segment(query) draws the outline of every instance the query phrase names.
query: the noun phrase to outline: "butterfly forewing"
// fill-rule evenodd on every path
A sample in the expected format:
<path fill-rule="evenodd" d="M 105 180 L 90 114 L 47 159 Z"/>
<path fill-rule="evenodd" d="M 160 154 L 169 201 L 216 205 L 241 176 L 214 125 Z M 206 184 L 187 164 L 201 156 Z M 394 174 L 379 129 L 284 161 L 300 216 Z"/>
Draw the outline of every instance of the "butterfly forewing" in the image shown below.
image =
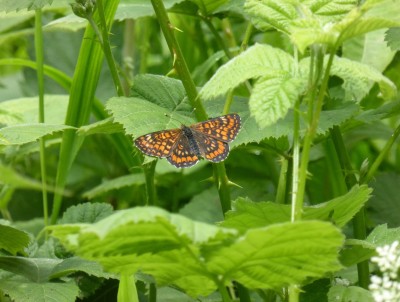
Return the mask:
<path fill-rule="evenodd" d="M 173 165 L 178 168 L 189 167 L 195 165 L 198 161 L 199 159 L 197 155 L 193 153 L 190 147 L 188 138 L 183 135 L 182 134 L 174 147 L 171 152 L 170 156 L 167 157 L 167 160 Z"/>
<path fill-rule="evenodd" d="M 139 137 L 134 141 L 137 148 L 147 155 L 152 156 L 161 157 L 159 158 L 167 157 L 171 154 L 172 148 L 173 150 L 175 144 L 181 136 L 181 129 L 172 129 L 170 130 L 166 130 L 150 133 Z"/>
<path fill-rule="evenodd" d="M 241 120 L 239 115 L 235 113 L 215 118 L 202 122 L 192 125 L 190 128 L 196 131 L 198 131 L 212 137 L 225 142 L 230 142 L 235 139 L 240 129 L 241 124 Z"/>

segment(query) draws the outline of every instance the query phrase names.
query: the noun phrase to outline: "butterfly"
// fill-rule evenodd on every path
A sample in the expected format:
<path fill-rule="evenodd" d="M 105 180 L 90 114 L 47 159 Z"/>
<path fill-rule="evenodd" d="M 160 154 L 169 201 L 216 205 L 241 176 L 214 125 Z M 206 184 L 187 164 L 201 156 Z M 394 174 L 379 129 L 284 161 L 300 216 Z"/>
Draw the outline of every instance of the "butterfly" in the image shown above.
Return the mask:
<path fill-rule="evenodd" d="M 134 142 L 137 148 L 146 155 L 162 158 L 166 158 L 171 164 L 178 168 L 190 167 L 194 165 L 198 162 L 200 157 L 212 162 L 219 162 L 225 160 L 229 153 L 229 147 L 228 143 L 235 139 L 241 127 L 241 120 L 239 114 L 234 113 L 214 118 L 188 126 L 183 125 L 179 128 L 159 131 L 150 133 L 136 138 Z"/>

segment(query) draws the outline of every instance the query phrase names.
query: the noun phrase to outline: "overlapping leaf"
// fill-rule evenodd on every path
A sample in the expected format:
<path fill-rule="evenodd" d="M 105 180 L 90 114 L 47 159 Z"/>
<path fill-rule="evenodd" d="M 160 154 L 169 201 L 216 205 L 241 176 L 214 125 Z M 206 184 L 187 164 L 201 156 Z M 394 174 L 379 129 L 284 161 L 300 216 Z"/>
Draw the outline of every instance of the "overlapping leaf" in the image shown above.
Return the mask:
<path fill-rule="evenodd" d="M 193 221 L 176 214 L 171 214 L 159 208 L 147 207 L 120 211 L 94 224 L 59 225 L 50 227 L 52 233 L 77 254 L 87 259 L 99 261 L 108 271 L 124 274 L 131 274 L 140 271 L 152 275 L 157 281 L 158 285 L 174 284 L 193 296 L 209 294 L 217 288 L 217 282 L 230 283 L 233 279 L 250 288 L 282 286 L 291 283 L 301 283 L 308 277 L 317 277 L 340 268 L 337 252 L 343 241 L 343 237 L 337 228 L 328 222 L 308 221 L 278 224 L 270 227 L 254 229 L 240 235 L 234 229 L 228 229 Z"/>

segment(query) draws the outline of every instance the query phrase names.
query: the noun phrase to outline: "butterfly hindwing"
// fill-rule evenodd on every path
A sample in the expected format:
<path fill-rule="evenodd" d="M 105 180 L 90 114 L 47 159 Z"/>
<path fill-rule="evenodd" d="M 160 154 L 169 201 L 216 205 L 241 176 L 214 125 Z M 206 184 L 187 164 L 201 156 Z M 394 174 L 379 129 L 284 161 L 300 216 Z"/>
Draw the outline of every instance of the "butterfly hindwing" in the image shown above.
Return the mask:
<path fill-rule="evenodd" d="M 200 132 L 193 131 L 193 133 L 197 143 L 202 157 L 210 161 L 215 162 L 219 162 L 225 160 L 229 153 L 229 145 L 225 142 L 206 135 Z"/>
<path fill-rule="evenodd" d="M 181 136 L 181 131 L 178 127 L 178 129 L 165 130 L 161 131 L 153 132 L 139 137 L 134 141 L 137 148 L 145 154 L 150 156 L 154 156 L 162 158 L 167 157 L 171 154 L 172 149 Z"/>
<path fill-rule="evenodd" d="M 190 147 L 189 141 L 187 137 L 183 135 L 182 134 L 172 150 L 170 156 L 167 157 L 167 160 L 173 165 L 178 168 L 189 167 L 194 165 L 198 162 L 199 158 L 196 154 L 193 153 Z"/>
<path fill-rule="evenodd" d="M 200 132 L 216 139 L 221 140 L 225 142 L 230 142 L 235 139 L 240 129 L 241 124 L 241 120 L 239 115 L 235 113 L 230 114 L 218 117 L 202 122 L 192 125 L 191 128 L 196 131 Z"/>

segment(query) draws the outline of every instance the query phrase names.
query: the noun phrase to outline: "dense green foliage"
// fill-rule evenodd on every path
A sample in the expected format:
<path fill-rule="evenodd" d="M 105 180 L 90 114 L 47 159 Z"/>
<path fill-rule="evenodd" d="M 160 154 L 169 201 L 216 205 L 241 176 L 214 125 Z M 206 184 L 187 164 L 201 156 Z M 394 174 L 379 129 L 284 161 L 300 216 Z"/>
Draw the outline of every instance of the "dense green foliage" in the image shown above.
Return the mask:
<path fill-rule="evenodd" d="M 379 272 L 370 262 L 378 247 L 400 239 L 400 149 L 398 144 L 400 107 L 398 90 L 400 86 L 400 0 L 337 1 L 217 0 L 76 0 L 72 5 L 63 0 L 0 1 L 0 197 L 0 301 L 239 301 L 306 301 L 374 301 L 369 288 L 370 276 Z M 213 164 L 203 159 L 192 168 L 176 169 L 164 159 L 144 156 L 133 144 L 134 138 L 151 132 L 180 127 L 232 112 L 240 114 L 242 127 L 225 162 Z"/>

